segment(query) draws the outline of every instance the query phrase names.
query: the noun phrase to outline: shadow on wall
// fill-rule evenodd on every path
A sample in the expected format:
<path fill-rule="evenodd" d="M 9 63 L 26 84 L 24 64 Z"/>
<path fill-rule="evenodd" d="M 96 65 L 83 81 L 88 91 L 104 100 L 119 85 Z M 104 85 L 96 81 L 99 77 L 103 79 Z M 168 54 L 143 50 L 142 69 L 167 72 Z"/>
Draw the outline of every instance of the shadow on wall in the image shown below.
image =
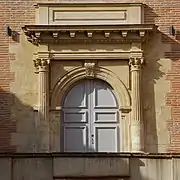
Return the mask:
<path fill-rule="evenodd" d="M 157 128 L 156 113 L 155 94 L 155 90 L 154 88 L 156 81 L 164 76 L 164 73 L 160 71 L 160 63 L 158 62 L 160 58 L 159 50 L 156 45 L 162 44 L 161 43 L 160 33 L 157 34 L 152 34 L 152 37 L 149 38 L 147 43 L 144 46 L 144 53 L 146 64 L 143 69 L 142 83 L 143 91 L 142 89 L 143 95 L 142 94 L 143 106 L 143 110 L 144 130 L 144 140 L 145 152 L 149 152 L 154 153 L 158 152 L 158 145 Z M 157 15 L 152 8 L 146 5 L 145 4 L 144 9 L 145 17 L 144 22 L 150 24 L 155 24 L 155 19 Z"/>
<path fill-rule="evenodd" d="M 14 152 L 16 151 L 16 147 L 11 145 L 11 136 L 13 132 L 16 132 L 16 122 L 12 120 L 11 119 L 11 107 L 13 103 L 14 99 L 14 96 L 11 94 L 7 92 L 5 92 L 1 87 L 0 89 L 0 152 Z"/>
<path fill-rule="evenodd" d="M 40 145 L 38 137 L 38 124 L 37 111 L 36 111 L 30 106 L 22 103 L 21 101 L 16 95 L 6 91 L 4 91 L 1 87 L 0 92 L 0 152 L 21 152 L 25 153 L 34 152 L 38 152 Z"/>
<path fill-rule="evenodd" d="M 179 53 L 180 47 L 179 43 L 168 35 L 160 31 L 159 31 L 154 34 L 150 36 L 147 42 L 144 46 L 144 53 L 146 64 L 143 69 L 143 85 L 142 83 L 143 89 L 143 111 L 145 134 L 145 151 L 148 152 L 155 153 L 159 151 L 164 152 L 168 150 L 167 148 L 170 144 L 170 132 L 168 135 L 168 123 L 171 117 L 170 109 L 167 110 L 168 107 L 166 99 L 167 94 L 170 90 L 170 85 L 167 76 L 171 67 L 171 60 L 176 60 L 180 58 Z M 156 24 L 156 19 L 158 16 L 150 6 L 145 6 L 145 23 L 151 23 Z M 159 27 L 162 29 L 163 31 L 163 27 Z"/>
<path fill-rule="evenodd" d="M 176 37 L 171 37 L 168 33 L 166 34 L 160 31 L 159 31 L 152 35 L 154 36 L 149 37 L 148 41 L 145 45 L 144 48 L 146 64 L 143 69 L 143 85 L 142 83 L 143 89 L 143 113 L 145 124 L 144 123 L 145 133 L 145 151 L 148 152 L 155 153 L 159 151 L 168 151 L 167 147 L 171 144 L 170 139 L 171 133 L 176 133 L 172 129 L 168 129 L 169 124 L 168 123 L 171 117 L 170 109 L 168 109 L 169 113 L 168 116 L 165 111 L 167 110 L 168 106 L 171 107 L 171 105 L 167 103 L 168 92 L 170 91 L 170 85 L 168 80 L 172 80 L 173 75 L 170 75 L 169 72 L 171 68 L 171 64 L 177 61 L 180 57 L 179 53 L 180 49 L 180 45 L 178 41 L 180 40 L 179 32 L 176 32 Z M 150 6 L 145 6 L 145 23 L 151 23 L 156 24 L 156 19 L 158 16 Z M 158 123 L 161 129 L 157 129 Z M 164 149 L 157 149 L 161 146 Z M 172 81 L 171 83 L 171 89 L 173 86 Z M 160 29 L 165 30 L 161 26 Z M 165 138 L 168 139 L 170 140 L 164 140 Z M 168 130 L 170 130 L 168 135 Z"/>

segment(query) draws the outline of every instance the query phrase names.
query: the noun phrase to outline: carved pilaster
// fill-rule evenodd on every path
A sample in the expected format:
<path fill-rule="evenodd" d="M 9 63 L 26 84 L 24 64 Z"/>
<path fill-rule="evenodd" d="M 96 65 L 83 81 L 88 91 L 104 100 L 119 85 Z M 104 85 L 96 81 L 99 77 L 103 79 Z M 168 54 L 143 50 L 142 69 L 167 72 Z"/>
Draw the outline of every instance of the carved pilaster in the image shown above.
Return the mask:
<path fill-rule="evenodd" d="M 132 106 L 131 125 L 131 133 L 132 147 L 132 151 L 134 152 L 138 152 L 142 151 L 143 147 L 142 146 L 142 130 L 143 132 L 142 126 L 141 126 L 143 122 L 142 123 L 141 102 L 141 68 L 144 61 L 143 57 L 131 57 L 129 61 L 129 63 L 131 70 L 131 80 L 132 98 Z"/>
<path fill-rule="evenodd" d="M 38 126 L 39 134 L 39 151 L 42 152 L 48 152 L 49 150 L 49 70 L 49 59 L 45 58 L 36 58 L 38 59 L 34 60 L 34 64 L 36 69 L 36 72 L 38 72 L 39 84 L 39 94 L 38 92 L 39 100 L 39 111 L 38 109 L 39 115 L 39 128 Z"/>
<path fill-rule="evenodd" d="M 86 77 L 89 78 L 94 78 L 95 74 L 95 70 L 96 62 L 86 61 L 84 64 L 85 69 L 86 73 Z"/>

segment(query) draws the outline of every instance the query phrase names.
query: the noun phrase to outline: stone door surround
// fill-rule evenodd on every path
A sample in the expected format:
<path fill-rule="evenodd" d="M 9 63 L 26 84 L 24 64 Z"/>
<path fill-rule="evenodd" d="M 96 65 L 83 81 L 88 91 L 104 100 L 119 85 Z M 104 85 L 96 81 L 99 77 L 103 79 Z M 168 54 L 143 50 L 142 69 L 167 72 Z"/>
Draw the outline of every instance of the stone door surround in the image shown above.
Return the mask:
<path fill-rule="evenodd" d="M 132 152 L 138 152 L 143 151 L 143 119 L 141 109 L 142 104 L 141 95 L 141 69 L 145 62 L 143 50 L 143 44 L 147 42 L 149 35 L 156 31 L 157 27 L 153 24 L 144 24 L 144 11 L 143 4 L 139 3 L 55 3 L 40 3 L 36 5 L 36 24 L 32 25 L 26 25 L 22 28 L 28 40 L 36 46 L 37 46 L 37 50 L 34 54 L 34 63 L 39 79 L 39 105 L 40 121 L 44 127 L 44 134 L 42 137 L 42 151 L 50 151 L 50 141 L 49 115 L 51 110 L 57 110 L 59 106 L 58 104 L 63 98 L 63 96 L 71 85 L 80 79 L 85 78 L 98 78 L 107 81 L 114 89 L 117 93 L 121 104 L 120 109 L 123 118 L 130 113 L 130 122 L 131 126 L 129 142 L 130 140 L 129 150 Z M 49 91 L 49 69 L 52 61 L 60 62 L 65 60 L 68 61 L 82 61 L 82 67 L 78 67 L 71 71 L 64 77 L 58 81 L 52 92 Z M 115 73 L 103 67 L 99 67 L 97 61 L 109 60 L 109 62 L 115 60 L 123 61 L 126 60 L 129 65 L 131 82 L 130 86 L 130 90 L 118 79 Z M 100 46 L 111 44 L 115 44 L 119 47 L 125 44 L 129 47 L 122 51 L 90 51 L 86 52 L 80 51 L 55 51 L 50 48 L 52 44 L 60 46 L 62 45 L 79 44 L 81 45 L 86 44 L 92 45 L 97 44 Z"/>

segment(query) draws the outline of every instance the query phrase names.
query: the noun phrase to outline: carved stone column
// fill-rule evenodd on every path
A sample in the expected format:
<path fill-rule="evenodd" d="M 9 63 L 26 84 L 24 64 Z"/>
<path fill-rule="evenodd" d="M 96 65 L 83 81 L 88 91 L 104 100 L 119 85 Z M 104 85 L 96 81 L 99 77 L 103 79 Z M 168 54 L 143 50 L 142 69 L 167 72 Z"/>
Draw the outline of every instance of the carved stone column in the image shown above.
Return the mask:
<path fill-rule="evenodd" d="M 49 60 L 47 57 L 46 59 L 42 58 L 37 58 L 34 62 L 34 64 L 36 68 L 36 72 L 38 72 L 39 78 L 39 83 L 38 81 L 39 86 L 39 90 L 38 94 L 39 94 L 39 116 L 38 133 L 39 136 L 38 141 L 38 151 L 41 152 L 48 152 L 49 150 L 49 133 L 50 135 L 49 128 Z"/>
<path fill-rule="evenodd" d="M 141 107 L 141 68 L 144 61 L 142 57 L 131 57 L 129 62 L 130 66 L 131 74 L 131 80 L 132 98 L 132 107 L 131 126 L 131 139 L 132 143 L 131 150 L 133 152 L 142 152 L 143 150 L 142 136 L 143 134 L 143 125 Z"/>

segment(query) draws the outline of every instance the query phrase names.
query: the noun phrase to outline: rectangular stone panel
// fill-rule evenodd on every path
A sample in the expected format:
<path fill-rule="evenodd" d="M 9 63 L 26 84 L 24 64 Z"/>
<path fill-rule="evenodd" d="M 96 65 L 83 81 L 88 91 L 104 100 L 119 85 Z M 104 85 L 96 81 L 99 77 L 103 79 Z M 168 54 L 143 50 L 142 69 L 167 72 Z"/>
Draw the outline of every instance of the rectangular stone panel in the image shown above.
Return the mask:
<path fill-rule="evenodd" d="M 13 180 L 53 180 L 52 169 L 52 159 L 40 158 L 15 158 L 13 161 Z"/>
<path fill-rule="evenodd" d="M 3 180 L 11 180 L 11 159 L 9 158 L 1 158 L 0 161 L 0 179 Z"/>
<path fill-rule="evenodd" d="M 93 24 L 91 23 L 97 24 L 95 23 L 100 24 L 107 23 L 108 20 L 112 21 L 112 23 L 120 23 L 125 22 L 126 18 L 126 10 L 118 11 L 100 11 L 102 12 L 96 11 L 88 11 L 90 12 L 82 11 L 70 11 L 66 12 L 60 11 L 55 11 L 55 10 L 51 13 L 53 13 L 53 21 L 52 23 L 68 24 L 69 22 L 75 24 Z"/>
<path fill-rule="evenodd" d="M 129 158 L 103 157 L 63 157 L 60 158 L 54 158 L 54 177 L 70 177 L 74 176 L 78 177 L 87 176 L 128 176 L 129 174 Z"/>
<path fill-rule="evenodd" d="M 99 4 L 95 3 L 90 3 L 86 2 L 88 3 L 82 3 L 80 4 L 72 3 L 65 4 L 61 3 L 51 4 L 42 3 L 38 4 L 38 7 L 36 13 L 36 23 L 39 24 L 47 24 L 54 25 L 52 24 L 63 25 L 105 25 L 128 24 L 139 24 L 143 23 L 144 14 L 143 12 L 143 8 L 142 4 L 134 3 L 135 4 L 123 3 L 108 3 L 110 4 L 104 3 Z"/>
<path fill-rule="evenodd" d="M 173 174 L 172 173 L 172 160 L 163 158 L 164 159 L 158 158 L 160 159 L 156 158 L 131 158 L 130 161 L 131 180 L 175 180 L 173 179 L 172 178 Z"/>

